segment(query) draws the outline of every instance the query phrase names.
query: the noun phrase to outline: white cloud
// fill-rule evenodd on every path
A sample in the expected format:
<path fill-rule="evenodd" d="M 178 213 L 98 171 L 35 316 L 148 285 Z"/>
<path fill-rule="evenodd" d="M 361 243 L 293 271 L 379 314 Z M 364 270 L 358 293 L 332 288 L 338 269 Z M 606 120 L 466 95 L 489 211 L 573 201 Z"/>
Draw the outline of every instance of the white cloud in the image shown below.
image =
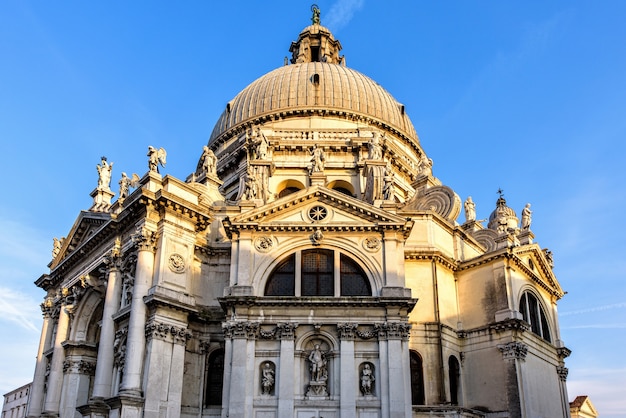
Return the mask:
<path fill-rule="evenodd" d="M 363 6 L 365 0 L 339 0 L 333 4 L 329 10 L 327 20 L 322 15 L 322 24 L 336 31 L 338 31 L 349 23 L 355 12 L 359 11 Z"/>
<path fill-rule="evenodd" d="M 38 307 L 38 302 L 33 299 L 30 295 L 23 294 L 9 288 L 0 287 L 0 294 L 2 294 L 2 298 L 0 298 L 0 322 L 10 322 L 18 325 L 23 328 L 30 330 L 38 334 L 40 329 L 34 324 L 41 318 L 41 313 Z"/>
<path fill-rule="evenodd" d="M 615 304 L 610 304 L 597 306 L 588 308 L 571 311 L 561 312 L 559 315 L 560 317 L 583 314 L 598 312 L 604 311 L 612 309 L 626 308 L 626 303 L 613 303 Z"/>

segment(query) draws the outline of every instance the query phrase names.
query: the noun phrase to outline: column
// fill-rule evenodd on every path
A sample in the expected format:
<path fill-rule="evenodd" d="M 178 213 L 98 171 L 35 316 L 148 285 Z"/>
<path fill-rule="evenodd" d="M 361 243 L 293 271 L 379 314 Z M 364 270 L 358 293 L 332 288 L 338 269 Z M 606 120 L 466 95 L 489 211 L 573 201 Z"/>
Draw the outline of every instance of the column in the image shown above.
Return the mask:
<path fill-rule="evenodd" d="M 280 359 L 278 375 L 278 383 L 276 395 L 278 399 L 278 418 L 292 418 L 294 415 L 294 391 L 297 383 L 294 380 L 294 369 L 295 365 L 294 350 L 295 330 L 299 324 L 291 323 L 278 324 L 279 329 L 280 347 Z"/>
<path fill-rule="evenodd" d="M 354 358 L 355 350 L 354 340 L 358 324 L 350 323 L 337 324 L 338 333 L 340 340 L 340 418 L 356 418 L 356 397 L 358 392 L 359 378 Z"/>
<path fill-rule="evenodd" d="M 112 396 L 112 380 L 114 357 L 115 325 L 112 317 L 118 310 L 120 305 L 121 291 L 121 274 L 120 270 L 121 260 L 121 244 L 117 240 L 115 246 L 105 260 L 108 267 L 108 276 L 102 322 L 97 359 L 92 398 L 101 400 Z"/>
<path fill-rule="evenodd" d="M 63 366 L 65 358 L 64 350 L 62 343 L 66 340 L 69 327 L 69 315 L 67 311 L 68 307 L 65 304 L 64 298 L 56 302 L 61 305 L 59 309 L 57 324 L 52 357 L 50 364 L 50 370 L 48 378 L 47 392 L 44 404 L 44 414 L 54 416 L 58 416 L 63 382 Z"/>
<path fill-rule="evenodd" d="M 229 323 L 231 328 L 232 336 L 232 352 L 230 384 L 230 395 L 228 402 L 229 418 L 253 418 L 250 416 L 253 397 L 253 393 L 249 390 L 254 387 L 253 377 L 254 373 L 254 368 L 250 369 L 249 363 L 254 360 L 254 341 L 250 345 L 248 340 L 254 340 L 259 327 L 259 323 L 238 321 Z"/>
<path fill-rule="evenodd" d="M 144 418 L 178 418 L 181 412 L 182 387 L 184 366 L 185 344 L 191 336 L 191 332 L 187 330 L 186 324 L 175 324 L 167 323 L 163 320 L 153 318 L 147 325 L 145 331 L 148 340 L 147 357 L 145 364 L 145 368 Z"/>
<path fill-rule="evenodd" d="M 129 321 L 126 349 L 126 356 L 123 379 L 121 387 L 120 394 L 138 397 L 142 396 L 142 373 L 145 345 L 145 329 L 147 308 L 143 300 L 151 284 L 153 275 L 156 234 L 142 226 L 132 238 L 138 248 L 137 261 Z"/>
<path fill-rule="evenodd" d="M 36 364 L 28 407 L 27 417 L 37 417 L 41 414 L 43 405 L 45 385 L 47 361 L 43 354 L 50 347 L 53 333 L 54 322 L 52 318 L 53 314 L 53 305 L 52 300 L 49 296 L 41 305 L 43 316 L 43 322 L 38 351 Z"/>

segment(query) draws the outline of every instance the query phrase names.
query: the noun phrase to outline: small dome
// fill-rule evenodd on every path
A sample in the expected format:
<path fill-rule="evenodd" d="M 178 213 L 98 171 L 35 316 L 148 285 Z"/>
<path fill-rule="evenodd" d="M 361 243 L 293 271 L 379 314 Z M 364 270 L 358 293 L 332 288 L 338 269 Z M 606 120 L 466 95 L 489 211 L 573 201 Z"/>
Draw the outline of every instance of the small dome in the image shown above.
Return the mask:
<path fill-rule="evenodd" d="M 519 220 L 516 215 L 515 211 L 506 205 L 506 201 L 501 195 L 496 202 L 496 209 L 490 214 L 489 219 L 488 228 L 500 232 L 506 232 L 506 230 L 510 228 L 514 229 L 518 227 Z"/>

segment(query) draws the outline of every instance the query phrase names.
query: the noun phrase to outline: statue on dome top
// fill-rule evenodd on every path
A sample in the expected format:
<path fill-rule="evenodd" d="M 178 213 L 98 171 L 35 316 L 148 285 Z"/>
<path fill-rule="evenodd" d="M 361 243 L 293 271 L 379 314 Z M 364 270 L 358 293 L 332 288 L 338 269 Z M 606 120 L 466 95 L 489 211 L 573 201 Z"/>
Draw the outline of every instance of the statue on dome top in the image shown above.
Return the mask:
<path fill-rule="evenodd" d="M 314 3 L 311 7 L 311 11 L 313 12 L 312 19 L 311 17 L 312 24 L 316 25 L 320 25 L 320 11 L 319 7 L 315 4 Z"/>

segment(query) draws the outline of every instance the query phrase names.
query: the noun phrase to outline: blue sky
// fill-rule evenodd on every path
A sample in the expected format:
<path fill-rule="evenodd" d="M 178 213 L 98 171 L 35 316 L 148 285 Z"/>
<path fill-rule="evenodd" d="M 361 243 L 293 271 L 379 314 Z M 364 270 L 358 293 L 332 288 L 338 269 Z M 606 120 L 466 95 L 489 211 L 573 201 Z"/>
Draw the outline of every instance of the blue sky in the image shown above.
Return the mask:
<path fill-rule="evenodd" d="M 323 24 L 341 41 L 348 66 L 373 78 L 405 105 L 427 153 L 434 161 L 433 173 L 463 199 L 470 195 L 476 203 L 478 218 L 486 218 L 495 206 L 498 188 L 503 188 L 508 204 L 519 213 L 526 203 L 532 203 L 535 241 L 554 252 L 556 274 L 567 295 L 558 303 L 562 338 L 573 353 L 567 360 L 569 397 L 588 394 L 603 417 L 626 416 L 626 361 L 621 349 L 626 345 L 625 244 L 618 223 L 625 207 L 626 67 L 626 1 L 428 1 L 318 0 Z M 116 184 L 121 172 L 144 174 L 148 144 L 168 150 L 168 165 L 162 172 L 184 179 L 194 168 L 214 125 L 227 101 L 255 79 L 280 65 L 301 29 L 310 23 L 310 2 L 292 1 L 259 2 L 59 1 L 3 0 L 0 4 L 0 194 L 0 333 L 5 336 L 0 347 L 0 392 L 4 393 L 32 380 L 41 322 L 39 306 L 45 294 L 32 283 L 48 269 L 54 237 L 66 236 L 80 210 L 89 209 L 97 182 L 96 166 L 104 154 L 114 163 L 112 184 Z"/>

